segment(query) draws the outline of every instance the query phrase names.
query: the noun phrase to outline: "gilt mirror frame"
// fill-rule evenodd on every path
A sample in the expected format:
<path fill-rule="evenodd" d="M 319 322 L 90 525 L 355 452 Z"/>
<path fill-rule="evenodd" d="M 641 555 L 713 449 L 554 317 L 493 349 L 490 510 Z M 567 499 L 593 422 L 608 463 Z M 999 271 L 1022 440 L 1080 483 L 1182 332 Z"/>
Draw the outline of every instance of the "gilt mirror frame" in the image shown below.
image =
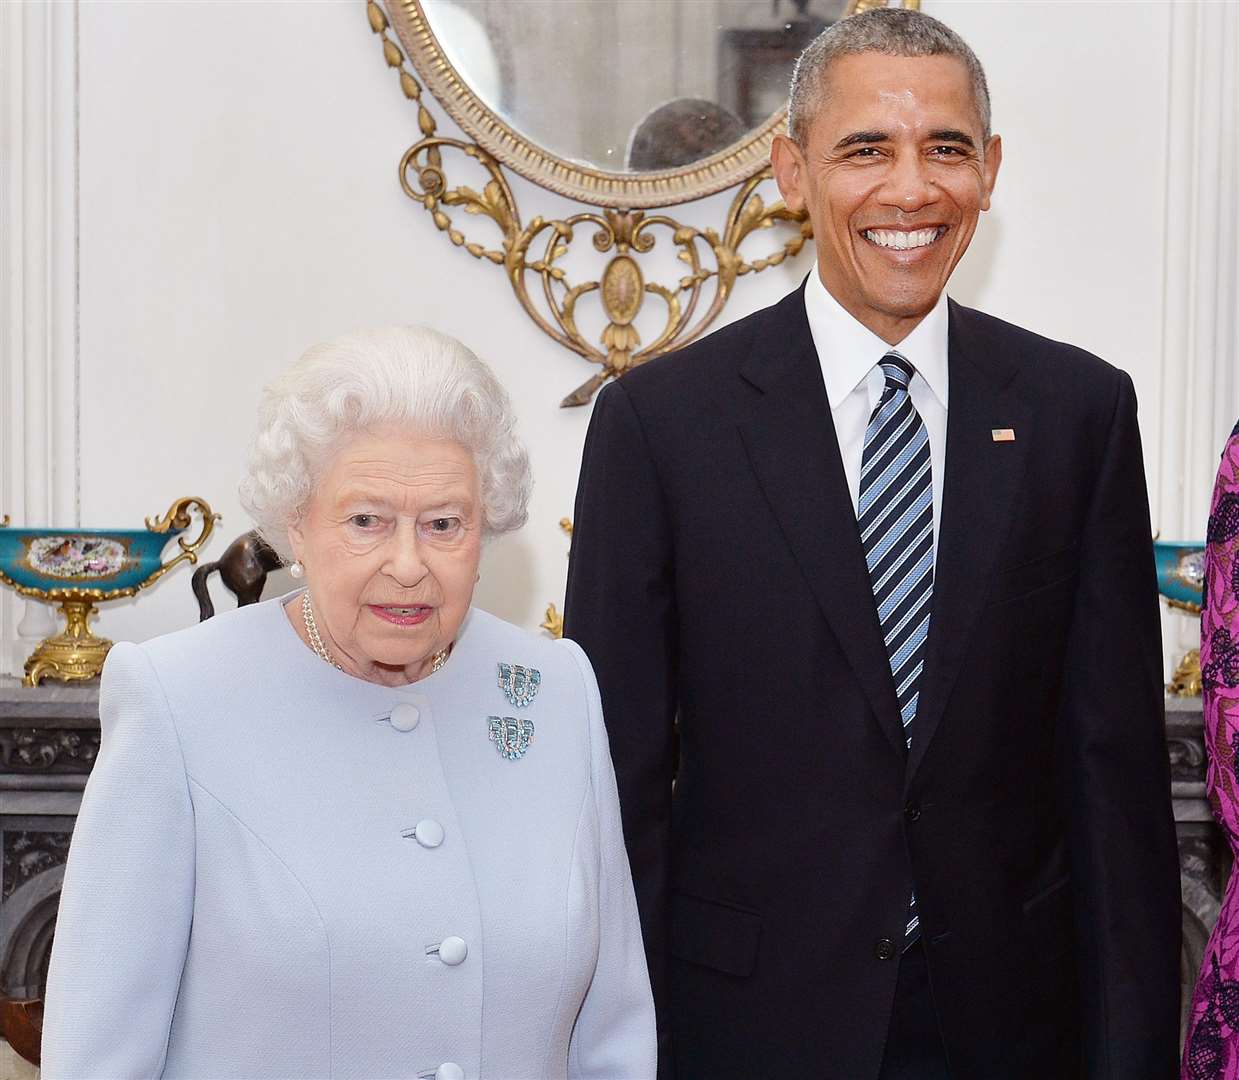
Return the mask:
<path fill-rule="evenodd" d="M 397 71 L 404 96 L 417 107 L 420 139 L 403 154 L 398 171 L 404 192 L 429 212 L 437 228 L 472 256 L 504 267 L 512 291 L 535 324 L 557 342 L 599 369 L 560 402 L 561 406 L 585 405 L 605 382 L 654 357 L 686 345 L 704 333 L 724 307 L 738 278 L 777 265 L 800 251 L 812 235 L 806 215 L 791 212 L 781 201 L 766 203 L 757 188 L 772 175 L 768 159 L 773 136 L 786 128 L 783 108 L 732 145 L 698 161 L 676 168 L 650 172 L 608 172 L 557 156 L 513 128 L 467 84 L 448 59 L 417 0 L 364 0 L 371 30 L 381 38 L 385 63 Z M 537 216 L 524 225 L 504 167 L 546 189 L 586 206 L 551 221 Z M 658 211 L 736 188 L 720 228 L 690 226 Z M 571 281 L 562 261 L 581 232 L 590 233 L 594 252 L 606 260 L 597 277 Z M 685 271 L 669 281 L 647 280 L 642 268 L 661 235 L 667 237 Z M 475 160 L 490 177 L 480 191 L 465 185 L 449 186 L 445 151 Z M 498 247 L 469 239 L 452 214 L 456 209 L 490 221 L 502 234 Z M 754 233 L 777 227 L 790 234 L 769 256 L 746 259 L 740 247 Z M 661 300 L 667 313 L 663 327 L 644 343 L 634 324 L 648 296 Z M 593 341 L 579 328 L 577 304 L 588 296 L 601 304 L 608 325 Z M 465 140 L 442 135 L 423 94 L 423 85 L 466 136 Z M 920 0 L 849 0 L 843 18 L 877 6 L 920 7 Z"/>
<path fill-rule="evenodd" d="M 699 199 L 742 183 L 768 165 L 772 138 L 784 128 L 785 112 L 777 112 L 737 142 L 692 164 L 658 171 L 607 172 L 572 161 L 544 149 L 506 123 L 459 75 L 433 33 L 419 0 L 392 0 L 387 9 L 416 72 L 455 123 L 497 160 L 538 185 L 571 199 L 604 208 L 631 209 L 661 208 Z M 852 0 L 847 15 L 859 4 L 865 0 Z"/>

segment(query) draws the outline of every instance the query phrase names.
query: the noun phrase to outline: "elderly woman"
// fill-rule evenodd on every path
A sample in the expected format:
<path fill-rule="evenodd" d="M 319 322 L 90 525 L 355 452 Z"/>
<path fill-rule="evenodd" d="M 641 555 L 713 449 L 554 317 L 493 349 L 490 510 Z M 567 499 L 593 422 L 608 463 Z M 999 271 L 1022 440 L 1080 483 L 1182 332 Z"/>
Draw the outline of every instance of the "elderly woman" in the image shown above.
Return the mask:
<path fill-rule="evenodd" d="M 523 524 L 531 482 L 506 395 L 488 369 L 458 342 L 427 329 L 393 329 L 338 340 L 312 349 L 267 391 L 242 498 L 305 589 L 139 645 L 117 644 L 107 661 L 101 697 L 102 749 L 83 800 L 65 878 L 46 996 L 43 1077 L 153 1077 L 648 1078 L 654 1075 L 654 1017 L 598 693 L 590 665 L 577 645 L 541 639 L 470 606 L 484 539 Z"/>

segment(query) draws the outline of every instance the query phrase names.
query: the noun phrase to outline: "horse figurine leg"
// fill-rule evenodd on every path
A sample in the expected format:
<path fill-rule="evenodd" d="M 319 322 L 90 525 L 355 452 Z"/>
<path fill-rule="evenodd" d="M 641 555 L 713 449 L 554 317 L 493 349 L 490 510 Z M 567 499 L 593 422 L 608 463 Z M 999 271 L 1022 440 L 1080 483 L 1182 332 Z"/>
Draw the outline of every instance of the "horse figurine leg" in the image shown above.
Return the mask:
<path fill-rule="evenodd" d="M 218 570 L 222 582 L 237 598 L 238 606 L 245 606 L 259 601 L 269 573 L 282 565 L 280 558 L 256 531 L 250 531 L 233 541 L 218 560 L 201 565 L 192 576 L 191 586 L 200 608 L 200 622 L 214 616 L 214 607 L 207 588 L 207 577 Z"/>

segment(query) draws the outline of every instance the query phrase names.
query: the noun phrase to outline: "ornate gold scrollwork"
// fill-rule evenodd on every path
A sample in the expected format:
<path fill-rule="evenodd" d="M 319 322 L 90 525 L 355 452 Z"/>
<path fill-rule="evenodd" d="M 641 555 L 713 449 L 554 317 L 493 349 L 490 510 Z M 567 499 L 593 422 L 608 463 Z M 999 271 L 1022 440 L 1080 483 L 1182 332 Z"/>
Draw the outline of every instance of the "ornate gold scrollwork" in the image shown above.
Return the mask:
<path fill-rule="evenodd" d="M 1201 696 L 1203 684 L 1199 649 L 1191 649 L 1183 658 L 1173 675 L 1167 688 L 1169 693 L 1184 697 Z"/>
<path fill-rule="evenodd" d="M 551 603 L 547 607 L 544 620 L 539 627 L 544 630 L 553 638 L 560 640 L 563 636 L 563 628 L 564 622 L 563 615 L 559 613 L 555 604 Z"/>
<path fill-rule="evenodd" d="M 398 171 L 404 192 L 429 212 L 437 228 L 473 256 L 502 266 L 518 300 L 540 330 L 601 369 L 562 400 L 561 406 L 585 405 L 608 379 L 659 355 L 684 346 L 704 333 L 725 305 L 738 278 L 767 269 L 798 253 L 812 233 L 807 219 L 779 202 L 767 203 L 755 189 L 771 175 L 768 166 L 740 183 L 721 230 L 684 225 L 666 214 L 621 207 L 584 211 L 554 221 L 536 217 L 523 226 L 513 193 L 496 158 L 479 144 L 437 135 L 437 122 L 424 102 L 422 85 L 407 68 L 405 54 L 390 33 L 389 17 L 375 0 L 366 0 L 370 28 L 381 38 L 385 62 L 397 71 L 403 94 L 417 106 L 421 139 L 404 153 Z M 669 284 L 647 280 L 638 258 L 655 250 L 657 230 L 665 230 L 687 272 Z M 597 278 L 572 283 L 563 264 L 581 230 L 591 231 L 594 250 L 610 257 Z M 478 162 L 490 177 L 480 191 L 464 185 L 448 187 L 443 150 L 458 152 Z M 739 250 L 749 236 L 782 223 L 795 227 L 793 235 L 767 257 L 746 259 Z M 498 248 L 467 239 L 449 212 L 457 207 L 470 215 L 488 218 L 502 234 Z M 589 341 L 578 325 L 577 308 L 582 298 L 596 292 L 608 322 L 597 343 Z M 667 309 L 662 328 L 644 345 L 634 324 L 647 296 L 656 296 Z M 418 31 L 433 40 L 418 11 L 406 2 L 405 17 L 418 19 Z"/>
<path fill-rule="evenodd" d="M 145 588 L 152 584 L 174 567 L 185 560 L 196 566 L 199 550 L 212 534 L 215 524 L 221 519 L 221 515 L 214 513 L 205 501 L 198 497 L 184 497 L 174 502 L 162 516 L 145 518 L 146 529 L 158 533 L 165 533 L 174 528 L 184 530 L 193 522 L 189 510 L 197 508 L 202 518 L 200 532 L 192 541 L 186 541 L 184 537 L 178 537 L 178 545 L 182 549 L 176 557 L 160 566 L 140 587 Z"/>
<path fill-rule="evenodd" d="M 1189 649 L 1182 659 L 1167 686 L 1167 691 L 1173 695 L 1185 697 L 1200 696 L 1202 692 L 1202 677 L 1199 648 Z M 1181 611 L 1196 618 L 1200 617 L 1202 610 L 1201 604 L 1162 597 L 1169 608 Z M 1196 583 L 1186 579 L 1185 584 L 1193 587 Z"/>
<path fill-rule="evenodd" d="M 1198 617 L 1202 614 L 1202 608 L 1200 604 L 1192 602 L 1187 602 L 1167 597 L 1163 597 L 1168 607 L 1172 609 L 1184 612 L 1191 616 Z"/>
<path fill-rule="evenodd" d="M 553 602 L 547 605 L 544 621 L 539 626 L 554 638 L 559 639 L 563 637 L 564 617 L 558 610 Z M 566 517 L 559 520 L 559 527 L 569 538 L 573 535 L 573 522 Z"/>

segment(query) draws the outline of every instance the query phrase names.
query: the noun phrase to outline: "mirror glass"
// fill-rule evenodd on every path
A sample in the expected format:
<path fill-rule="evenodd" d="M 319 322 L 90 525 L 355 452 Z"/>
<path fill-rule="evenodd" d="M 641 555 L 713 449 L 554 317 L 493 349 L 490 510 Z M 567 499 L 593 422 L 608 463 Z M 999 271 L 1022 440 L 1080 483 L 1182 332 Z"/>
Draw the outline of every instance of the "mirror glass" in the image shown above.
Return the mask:
<path fill-rule="evenodd" d="M 446 57 L 475 94 L 514 131 L 551 154 L 589 168 L 611 173 L 643 173 L 689 165 L 743 140 L 784 106 L 796 55 L 821 31 L 847 13 L 849 0 L 551 0 L 421 0 L 425 18 Z"/>

